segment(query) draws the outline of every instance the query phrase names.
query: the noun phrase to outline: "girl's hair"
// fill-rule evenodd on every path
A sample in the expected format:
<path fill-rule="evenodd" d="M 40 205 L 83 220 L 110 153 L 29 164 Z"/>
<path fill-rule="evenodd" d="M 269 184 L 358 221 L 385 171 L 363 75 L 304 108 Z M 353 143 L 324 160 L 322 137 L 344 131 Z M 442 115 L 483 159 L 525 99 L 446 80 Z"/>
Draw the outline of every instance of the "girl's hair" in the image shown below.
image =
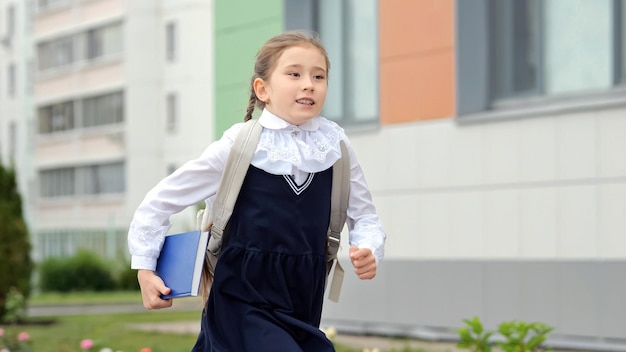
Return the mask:
<path fill-rule="evenodd" d="M 250 82 L 250 95 L 245 117 L 244 121 L 251 120 L 254 108 L 265 109 L 265 102 L 258 99 L 254 90 L 254 83 L 255 79 L 260 78 L 264 80 L 268 80 L 281 54 L 287 49 L 298 46 L 311 46 L 317 48 L 325 58 L 326 64 L 326 72 L 327 76 L 330 68 L 330 63 L 327 52 L 319 40 L 316 33 L 298 30 L 285 32 L 270 39 L 265 43 L 257 53 L 254 68 L 254 73 Z"/>

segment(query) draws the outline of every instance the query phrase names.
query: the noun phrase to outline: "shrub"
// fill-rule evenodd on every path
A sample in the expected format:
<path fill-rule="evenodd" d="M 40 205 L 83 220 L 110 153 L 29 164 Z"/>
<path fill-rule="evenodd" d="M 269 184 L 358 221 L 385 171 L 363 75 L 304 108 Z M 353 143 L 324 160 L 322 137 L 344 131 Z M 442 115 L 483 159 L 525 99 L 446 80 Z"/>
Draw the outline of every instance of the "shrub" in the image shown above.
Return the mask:
<path fill-rule="evenodd" d="M 2 321 L 6 311 L 6 298 L 11 288 L 14 288 L 28 299 L 31 289 L 30 282 L 33 265 L 30 255 L 31 248 L 27 228 L 22 215 L 21 198 L 18 192 L 14 169 L 6 169 L 0 162 L 0 321 Z"/>
<path fill-rule="evenodd" d="M 116 289 L 117 287 L 113 274 L 107 265 L 97 255 L 87 251 L 82 250 L 73 256 L 68 258 L 50 258 L 42 262 L 40 272 L 40 283 L 42 291 L 56 291 L 60 292 L 79 291 L 108 291 Z"/>
<path fill-rule="evenodd" d="M 120 270 L 118 274 L 118 288 L 121 290 L 139 290 L 140 288 L 137 277 L 137 270 L 135 270 L 130 268 L 130 263 L 124 261 L 124 264 Z"/>
<path fill-rule="evenodd" d="M 502 335 L 502 341 L 496 342 L 497 346 L 505 352 L 520 352 L 543 351 L 542 345 L 546 340 L 553 328 L 543 323 L 537 322 L 528 323 L 521 321 L 510 321 L 501 323 L 498 328 L 498 332 Z M 461 341 L 456 346 L 460 348 L 468 349 L 474 352 L 488 352 L 492 350 L 490 338 L 495 332 L 486 332 L 477 316 L 470 320 L 464 319 L 466 326 L 457 330 Z"/>

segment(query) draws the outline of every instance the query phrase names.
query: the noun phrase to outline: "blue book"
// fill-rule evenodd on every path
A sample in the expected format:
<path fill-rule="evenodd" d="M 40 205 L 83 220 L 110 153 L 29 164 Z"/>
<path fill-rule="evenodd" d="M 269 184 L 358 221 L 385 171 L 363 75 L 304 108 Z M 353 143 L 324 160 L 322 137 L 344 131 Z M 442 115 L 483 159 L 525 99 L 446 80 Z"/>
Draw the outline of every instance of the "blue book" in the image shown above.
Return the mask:
<path fill-rule="evenodd" d="M 205 255 L 209 237 L 209 233 L 197 230 L 189 232 L 169 235 L 165 237 L 164 243 L 157 261 L 156 274 L 163 280 L 165 285 L 171 289 L 170 295 L 162 295 L 162 299 L 167 299 L 183 297 L 197 296 L 199 291 L 201 275 L 203 268 Z"/>

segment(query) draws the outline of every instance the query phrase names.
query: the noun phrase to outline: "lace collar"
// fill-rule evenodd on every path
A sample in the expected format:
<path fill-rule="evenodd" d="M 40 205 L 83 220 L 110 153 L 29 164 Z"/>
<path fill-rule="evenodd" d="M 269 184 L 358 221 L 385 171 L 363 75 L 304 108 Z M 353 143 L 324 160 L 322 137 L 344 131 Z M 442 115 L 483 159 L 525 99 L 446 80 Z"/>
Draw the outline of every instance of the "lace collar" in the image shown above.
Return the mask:
<path fill-rule="evenodd" d="M 259 123 L 264 127 L 254 156 L 251 164 L 272 174 L 283 175 L 294 175 L 298 171 L 312 173 L 325 170 L 334 164 L 341 156 L 339 141 L 346 138 L 343 129 L 335 123 L 320 116 L 314 118 L 298 126 L 289 123 L 265 109 L 259 118 Z"/>

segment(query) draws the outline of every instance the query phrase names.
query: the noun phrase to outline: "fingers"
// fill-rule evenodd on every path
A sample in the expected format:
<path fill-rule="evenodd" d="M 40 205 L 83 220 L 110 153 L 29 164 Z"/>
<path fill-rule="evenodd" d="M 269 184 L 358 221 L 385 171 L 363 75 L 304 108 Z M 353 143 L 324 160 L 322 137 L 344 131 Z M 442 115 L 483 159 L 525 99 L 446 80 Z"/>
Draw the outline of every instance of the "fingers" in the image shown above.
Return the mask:
<path fill-rule="evenodd" d="M 161 295 L 169 294 L 171 290 L 167 287 L 166 287 L 161 278 L 156 275 L 153 271 L 147 270 L 139 270 L 138 275 L 138 280 L 140 285 L 144 307 L 149 310 L 156 309 L 167 308 L 172 306 L 172 299 L 165 300 L 161 298 Z"/>
<path fill-rule="evenodd" d="M 353 246 L 349 248 L 349 255 L 352 263 L 355 269 L 355 273 L 360 279 L 364 280 L 369 279 L 373 279 L 376 275 L 376 261 L 370 249 L 364 248 L 360 248 Z"/>

